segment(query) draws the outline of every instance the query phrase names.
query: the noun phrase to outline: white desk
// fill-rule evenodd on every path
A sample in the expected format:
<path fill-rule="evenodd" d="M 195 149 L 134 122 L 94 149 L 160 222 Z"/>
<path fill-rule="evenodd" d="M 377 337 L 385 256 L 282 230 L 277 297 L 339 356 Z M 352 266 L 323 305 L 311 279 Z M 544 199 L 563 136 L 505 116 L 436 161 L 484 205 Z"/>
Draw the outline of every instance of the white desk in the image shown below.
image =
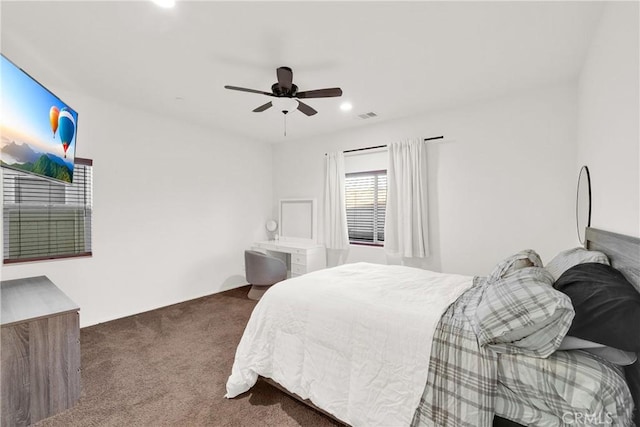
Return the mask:
<path fill-rule="evenodd" d="M 288 277 L 295 277 L 313 271 L 326 268 L 326 252 L 324 246 L 318 244 L 293 241 L 274 240 L 268 241 L 255 242 L 251 248 L 281 259 L 286 263 L 288 272 Z"/>

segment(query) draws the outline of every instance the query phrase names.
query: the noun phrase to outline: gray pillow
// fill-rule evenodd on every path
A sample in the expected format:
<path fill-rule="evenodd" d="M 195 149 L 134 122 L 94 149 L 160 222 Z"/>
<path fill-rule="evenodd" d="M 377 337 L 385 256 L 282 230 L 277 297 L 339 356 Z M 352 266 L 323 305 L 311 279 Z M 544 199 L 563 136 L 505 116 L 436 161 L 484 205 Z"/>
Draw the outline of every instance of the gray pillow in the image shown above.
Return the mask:
<path fill-rule="evenodd" d="M 537 357 L 547 357 L 558 348 L 570 327 L 575 314 L 569 297 L 553 288 L 553 277 L 542 267 L 527 267 L 515 271 L 497 280 L 486 282 L 484 292 L 476 310 L 475 321 L 476 332 L 481 345 L 489 346 L 497 352 L 515 352 Z"/>
<path fill-rule="evenodd" d="M 552 275 L 555 281 L 567 270 L 572 267 L 579 264 L 595 262 L 610 265 L 608 258 L 604 253 L 597 251 L 593 251 L 580 247 L 565 250 L 556 255 L 545 267 Z"/>

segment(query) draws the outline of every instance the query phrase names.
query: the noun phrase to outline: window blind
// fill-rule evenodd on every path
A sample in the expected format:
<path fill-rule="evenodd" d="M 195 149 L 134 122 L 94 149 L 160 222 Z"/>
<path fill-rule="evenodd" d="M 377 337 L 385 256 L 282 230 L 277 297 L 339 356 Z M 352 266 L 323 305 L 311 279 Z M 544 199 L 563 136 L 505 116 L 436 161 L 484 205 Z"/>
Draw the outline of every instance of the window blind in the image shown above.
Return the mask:
<path fill-rule="evenodd" d="M 376 171 L 372 172 L 352 173 L 345 175 L 345 200 L 347 215 L 347 222 L 349 238 L 351 243 L 380 244 L 384 243 L 384 226 L 386 203 L 387 184 L 386 171 Z"/>
<path fill-rule="evenodd" d="M 12 169 L 3 168 L 3 260 L 4 264 L 20 262 L 91 255 L 92 195 L 92 160 L 75 158 L 73 184 L 65 184 L 42 178 Z"/>

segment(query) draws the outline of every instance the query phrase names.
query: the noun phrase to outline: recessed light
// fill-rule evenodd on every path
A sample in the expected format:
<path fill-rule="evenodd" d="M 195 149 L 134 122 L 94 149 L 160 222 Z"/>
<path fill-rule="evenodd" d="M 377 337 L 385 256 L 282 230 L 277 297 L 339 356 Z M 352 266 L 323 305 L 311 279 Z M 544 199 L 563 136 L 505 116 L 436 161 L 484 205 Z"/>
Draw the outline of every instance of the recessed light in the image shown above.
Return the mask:
<path fill-rule="evenodd" d="M 340 109 L 343 111 L 350 111 L 353 107 L 351 103 L 347 102 L 343 102 L 340 106 Z"/>
<path fill-rule="evenodd" d="M 152 0 L 152 2 L 159 6 L 163 8 L 173 8 L 175 5 L 175 0 Z"/>

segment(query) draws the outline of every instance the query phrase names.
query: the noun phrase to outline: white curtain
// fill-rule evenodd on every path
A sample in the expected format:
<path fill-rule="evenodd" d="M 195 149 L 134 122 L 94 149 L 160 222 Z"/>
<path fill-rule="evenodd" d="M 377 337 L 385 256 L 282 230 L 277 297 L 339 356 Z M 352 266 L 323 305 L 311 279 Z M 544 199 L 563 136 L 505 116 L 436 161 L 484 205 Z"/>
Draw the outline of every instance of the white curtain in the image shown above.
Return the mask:
<path fill-rule="evenodd" d="M 349 249 L 349 242 L 345 202 L 345 179 L 344 156 L 342 152 L 337 152 L 333 153 L 327 153 L 325 160 L 324 210 L 324 243 L 327 249 L 327 265 L 334 266 L 345 262 Z"/>
<path fill-rule="evenodd" d="M 427 186 L 427 167 L 426 146 L 421 138 L 388 144 L 389 162 L 387 172 L 387 179 L 388 183 L 385 222 L 385 250 L 388 256 L 407 258 L 426 258 L 429 254 Z"/>

